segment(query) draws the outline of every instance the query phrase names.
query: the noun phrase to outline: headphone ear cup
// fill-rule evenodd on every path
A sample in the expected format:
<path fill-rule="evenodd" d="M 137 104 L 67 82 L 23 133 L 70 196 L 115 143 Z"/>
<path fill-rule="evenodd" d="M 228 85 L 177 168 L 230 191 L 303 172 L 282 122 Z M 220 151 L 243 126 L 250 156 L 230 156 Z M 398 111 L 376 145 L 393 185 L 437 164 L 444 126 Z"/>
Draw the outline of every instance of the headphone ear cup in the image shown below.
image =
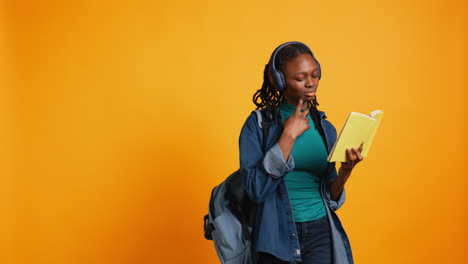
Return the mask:
<path fill-rule="evenodd" d="M 278 86 L 280 87 L 280 91 L 284 91 L 286 88 L 286 84 L 285 79 L 283 73 L 279 72 L 279 82 Z"/>
<path fill-rule="evenodd" d="M 284 78 L 281 72 L 277 71 L 273 69 L 269 69 L 271 70 L 270 75 L 273 78 L 270 78 L 270 81 L 273 81 L 273 83 L 277 88 L 279 92 L 283 91 L 285 87 L 284 86 Z"/>
<path fill-rule="evenodd" d="M 315 61 L 317 65 L 318 73 L 319 81 L 321 78 L 321 67 L 319 62 L 314 58 Z"/>

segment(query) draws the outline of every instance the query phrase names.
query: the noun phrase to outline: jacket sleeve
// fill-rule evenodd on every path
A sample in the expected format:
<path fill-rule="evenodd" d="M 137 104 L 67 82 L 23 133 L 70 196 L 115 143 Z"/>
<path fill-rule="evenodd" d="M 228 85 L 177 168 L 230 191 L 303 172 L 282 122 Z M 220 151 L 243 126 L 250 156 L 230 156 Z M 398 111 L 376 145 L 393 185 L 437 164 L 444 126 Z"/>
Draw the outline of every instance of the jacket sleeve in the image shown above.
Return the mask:
<path fill-rule="evenodd" d="M 263 130 L 258 126 L 256 114 L 252 112 L 243 125 L 239 139 L 240 159 L 240 170 L 245 182 L 246 191 L 252 201 L 258 203 L 262 203 L 270 194 L 276 190 L 280 182 L 281 177 L 294 168 L 294 161 L 291 155 L 287 162 L 284 160 L 282 152 L 277 142 L 264 154 L 262 147 L 263 137 Z"/>
<path fill-rule="evenodd" d="M 344 203 L 346 199 L 346 193 L 345 188 L 344 188 L 336 201 L 331 199 L 330 186 L 333 181 L 337 178 L 337 172 L 335 166 L 335 162 L 329 165 L 333 168 L 331 168 L 331 173 L 330 177 L 326 186 L 325 197 L 325 199 L 329 207 L 330 208 L 335 211 L 339 209 Z"/>
<path fill-rule="evenodd" d="M 346 199 L 346 192 L 344 187 L 343 190 L 336 201 L 331 199 L 330 186 L 331 184 L 338 176 L 336 168 L 336 162 L 329 163 L 330 164 L 328 181 L 326 185 L 325 192 L 325 200 L 330 208 L 335 211 L 339 209 L 344 203 Z M 323 122 L 325 132 L 329 138 L 328 146 L 329 144 L 329 150 L 330 152 L 333 145 L 334 145 L 337 138 L 336 128 L 328 121 L 324 120 L 324 124 Z"/>

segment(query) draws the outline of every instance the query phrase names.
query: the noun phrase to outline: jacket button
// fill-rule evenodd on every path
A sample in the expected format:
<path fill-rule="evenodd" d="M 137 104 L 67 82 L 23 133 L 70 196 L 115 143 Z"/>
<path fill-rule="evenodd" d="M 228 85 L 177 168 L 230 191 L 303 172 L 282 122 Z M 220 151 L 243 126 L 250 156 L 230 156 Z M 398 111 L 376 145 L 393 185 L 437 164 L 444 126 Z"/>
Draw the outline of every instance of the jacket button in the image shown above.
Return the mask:
<path fill-rule="evenodd" d="M 290 215 L 293 213 L 290 211 L 288 211 L 287 214 Z"/>
<path fill-rule="evenodd" d="M 295 232 L 294 234 L 293 232 L 291 235 L 291 238 L 295 238 L 296 236 Z"/>

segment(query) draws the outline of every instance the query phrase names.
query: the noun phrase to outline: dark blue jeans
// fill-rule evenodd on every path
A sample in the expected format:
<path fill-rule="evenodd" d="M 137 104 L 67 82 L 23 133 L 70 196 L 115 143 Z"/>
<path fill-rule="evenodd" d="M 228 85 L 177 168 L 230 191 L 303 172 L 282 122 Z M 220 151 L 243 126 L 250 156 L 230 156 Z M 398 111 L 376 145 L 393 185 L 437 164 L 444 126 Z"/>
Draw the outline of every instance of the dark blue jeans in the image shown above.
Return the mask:
<path fill-rule="evenodd" d="M 301 250 L 302 264 L 332 264 L 332 249 L 330 227 L 327 215 L 323 217 L 307 222 L 297 222 L 296 227 L 298 234 Z M 267 253 L 260 253 L 258 264 L 291 264 L 291 262 L 283 261 Z"/>

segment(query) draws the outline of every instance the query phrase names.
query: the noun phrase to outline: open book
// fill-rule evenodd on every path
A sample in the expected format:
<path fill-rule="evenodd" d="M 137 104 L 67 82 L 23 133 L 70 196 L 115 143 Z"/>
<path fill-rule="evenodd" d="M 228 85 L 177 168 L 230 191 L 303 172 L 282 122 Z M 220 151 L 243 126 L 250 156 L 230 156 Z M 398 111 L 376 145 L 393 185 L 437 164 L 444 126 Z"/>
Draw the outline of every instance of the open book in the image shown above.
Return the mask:
<path fill-rule="evenodd" d="M 368 153 L 384 112 L 380 109 L 375 111 L 371 112 L 370 116 L 355 112 L 351 112 L 339 136 L 328 157 L 328 162 L 339 162 L 337 161 L 346 162 L 346 148 L 350 148 L 354 147 L 358 148 L 363 142 L 363 148 L 361 154 L 365 158 Z"/>

